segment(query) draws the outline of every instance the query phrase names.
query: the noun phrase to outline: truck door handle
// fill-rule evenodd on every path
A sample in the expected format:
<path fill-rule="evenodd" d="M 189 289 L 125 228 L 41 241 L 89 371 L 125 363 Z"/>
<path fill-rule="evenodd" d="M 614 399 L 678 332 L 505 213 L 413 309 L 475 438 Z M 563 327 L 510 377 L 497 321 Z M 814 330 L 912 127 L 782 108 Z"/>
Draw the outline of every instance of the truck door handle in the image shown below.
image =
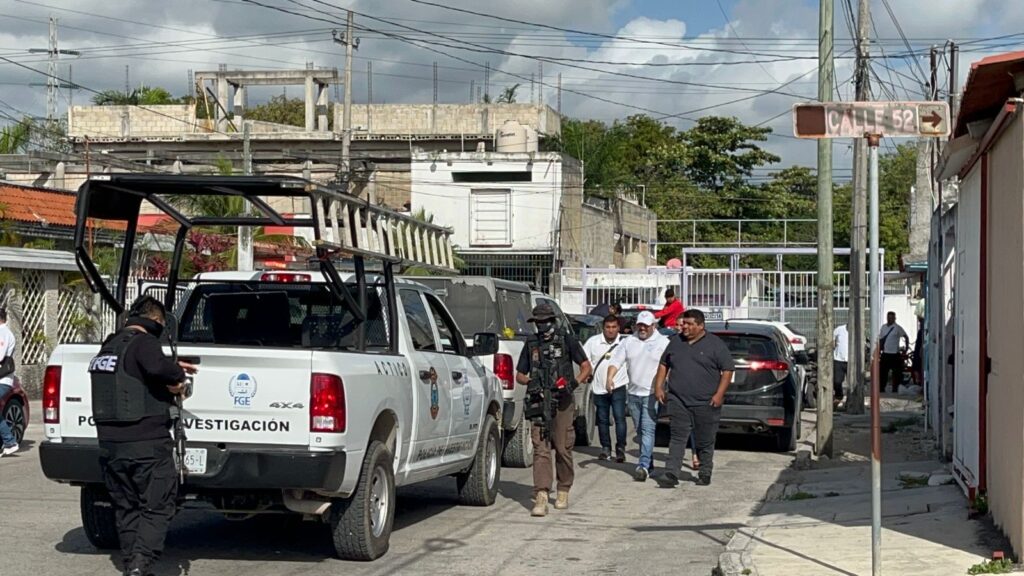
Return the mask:
<path fill-rule="evenodd" d="M 451 375 L 452 375 L 453 380 L 457 381 L 462 379 L 463 377 L 463 373 L 458 371 L 453 371 Z"/>

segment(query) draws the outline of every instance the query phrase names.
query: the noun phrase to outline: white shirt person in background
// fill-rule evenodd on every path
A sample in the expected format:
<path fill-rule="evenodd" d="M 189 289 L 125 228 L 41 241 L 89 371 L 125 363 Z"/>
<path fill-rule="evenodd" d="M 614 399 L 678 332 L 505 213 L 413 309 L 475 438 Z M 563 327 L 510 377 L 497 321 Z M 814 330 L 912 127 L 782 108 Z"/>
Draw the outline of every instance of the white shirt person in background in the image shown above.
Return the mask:
<path fill-rule="evenodd" d="M 13 387 L 14 367 L 14 357 L 16 344 L 14 335 L 7 323 L 7 309 L 0 307 L 0 397 L 4 396 Z M 0 417 L 0 440 L 2 440 L 2 449 L 0 449 L 0 457 L 7 456 L 13 454 L 19 450 L 18 442 L 9 424 L 4 419 Z"/>
<path fill-rule="evenodd" d="M 625 461 L 626 436 L 627 432 L 625 410 L 627 394 L 628 375 L 626 371 L 618 371 L 612 380 L 608 380 L 608 367 L 613 354 L 622 343 L 624 338 L 619 332 L 619 319 L 612 314 L 604 318 L 602 325 L 602 333 L 593 336 L 582 346 L 594 369 L 594 374 L 591 381 L 591 390 L 596 411 L 598 433 L 602 449 L 598 459 L 607 460 L 612 452 L 610 432 L 611 417 L 615 418 L 615 461 L 621 463 Z"/>

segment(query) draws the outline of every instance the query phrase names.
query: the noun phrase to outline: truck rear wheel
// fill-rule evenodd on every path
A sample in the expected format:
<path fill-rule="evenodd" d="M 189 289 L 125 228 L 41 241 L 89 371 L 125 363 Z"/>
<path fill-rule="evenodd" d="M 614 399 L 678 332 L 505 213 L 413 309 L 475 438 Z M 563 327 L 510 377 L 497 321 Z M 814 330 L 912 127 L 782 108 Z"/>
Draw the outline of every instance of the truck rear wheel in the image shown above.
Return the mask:
<path fill-rule="evenodd" d="M 81 487 L 80 505 L 83 529 L 90 543 L 100 550 L 118 549 L 120 545 L 117 530 L 114 507 L 108 492 L 102 485 L 91 484 Z"/>
<path fill-rule="evenodd" d="M 387 552 L 394 519 L 395 505 L 395 482 L 393 468 L 393 457 L 381 441 L 372 441 L 364 457 L 358 483 L 354 494 L 349 498 L 335 502 L 332 506 L 330 523 L 335 550 L 338 557 L 345 560 L 368 561 L 377 559 Z"/>
<path fill-rule="evenodd" d="M 460 502 L 465 505 L 478 506 L 490 506 L 495 502 L 498 490 L 498 484 L 500 477 L 499 447 L 501 441 L 496 421 L 493 416 L 488 415 L 484 421 L 484 426 L 473 462 L 470 468 L 467 472 L 457 475 L 457 480 Z"/>
<path fill-rule="evenodd" d="M 532 423 L 524 417 L 520 422 L 517 428 L 508 435 L 509 438 L 504 450 L 502 458 L 505 466 L 517 468 L 528 468 L 532 466 L 534 450 L 531 435 Z"/>

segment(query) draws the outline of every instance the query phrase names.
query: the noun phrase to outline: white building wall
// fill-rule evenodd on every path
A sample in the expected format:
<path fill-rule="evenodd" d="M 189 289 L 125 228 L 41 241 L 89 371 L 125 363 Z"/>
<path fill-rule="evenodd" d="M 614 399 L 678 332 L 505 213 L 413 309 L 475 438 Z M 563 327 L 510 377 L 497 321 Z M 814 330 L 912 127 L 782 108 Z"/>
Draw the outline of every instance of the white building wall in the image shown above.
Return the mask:
<path fill-rule="evenodd" d="M 961 183 L 956 238 L 955 331 L 957 335 L 954 345 L 954 437 L 953 462 L 958 478 L 965 489 L 977 487 L 979 466 L 979 359 L 980 355 L 979 346 L 980 267 L 981 173 L 980 161 Z"/>
<path fill-rule="evenodd" d="M 467 251 L 534 252 L 549 252 L 555 247 L 555 235 L 558 224 L 558 209 L 562 194 L 562 166 L 561 155 L 557 153 L 524 153 L 508 154 L 488 152 L 484 153 L 414 153 L 411 165 L 412 174 L 411 201 L 413 213 L 423 209 L 434 217 L 434 223 L 454 228 L 453 242 L 459 249 Z M 506 242 L 493 240 L 499 233 L 491 234 L 491 242 L 480 242 L 480 232 L 474 242 L 473 194 L 499 194 L 507 190 L 509 211 L 508 216 L 509 235 Z M 452 174 L 462 172 L 518 172 L 529 171 L 532 175 L 531 182 L 455 182 Z M 491 202 L 495 211 L 500 202 Z"/>

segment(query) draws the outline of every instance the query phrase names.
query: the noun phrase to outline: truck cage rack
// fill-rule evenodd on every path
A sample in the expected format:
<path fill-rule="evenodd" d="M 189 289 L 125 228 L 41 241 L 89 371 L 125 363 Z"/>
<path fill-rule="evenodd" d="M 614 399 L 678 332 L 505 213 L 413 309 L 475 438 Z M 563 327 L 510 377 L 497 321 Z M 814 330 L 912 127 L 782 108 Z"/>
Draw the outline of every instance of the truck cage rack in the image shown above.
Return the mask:
<path fill-rule="evenodd" d="M 337 189 L 299 178 L 283 176 L 195 176 L 140 174 L 103 174 L 92 176 L 78 189 L 74 246 L 76 262 L 89 287 L 120 316 L 125 312 L 126 285 L 132 261 L 142 202 L 147 201 L 178 224 L 164 305 L 169 310 L 173 309 L 180 266 L 188 233 L 196 226 L 281 226 L 313 229 L 316 259 L 332 291 L 349 306 L 360 321 L 366 317 L 366 258 L 381 261 L 387 284 L 393 284 L 394 267 L 415 267 L 455 275 L 451 230 L 368 202 Z M 124 249 L 120 259 L 117 282 L 112 293 L 97 268 L 88 249 L 88 224 L 91 218 L 125 223 Z M 175 205 L 175 196 L 241 197 L 253 209 L 251 213 L 227 216 L 186 214 Z M 286 198 L 308 200 L 309 217 L 286 216 L 274 209 L 265 198 Z M 351 259 L 359 293 L 355 298 L 340 277 L 334 260 Z M 394 312 L 394 293 L 388 302 Z"/>

